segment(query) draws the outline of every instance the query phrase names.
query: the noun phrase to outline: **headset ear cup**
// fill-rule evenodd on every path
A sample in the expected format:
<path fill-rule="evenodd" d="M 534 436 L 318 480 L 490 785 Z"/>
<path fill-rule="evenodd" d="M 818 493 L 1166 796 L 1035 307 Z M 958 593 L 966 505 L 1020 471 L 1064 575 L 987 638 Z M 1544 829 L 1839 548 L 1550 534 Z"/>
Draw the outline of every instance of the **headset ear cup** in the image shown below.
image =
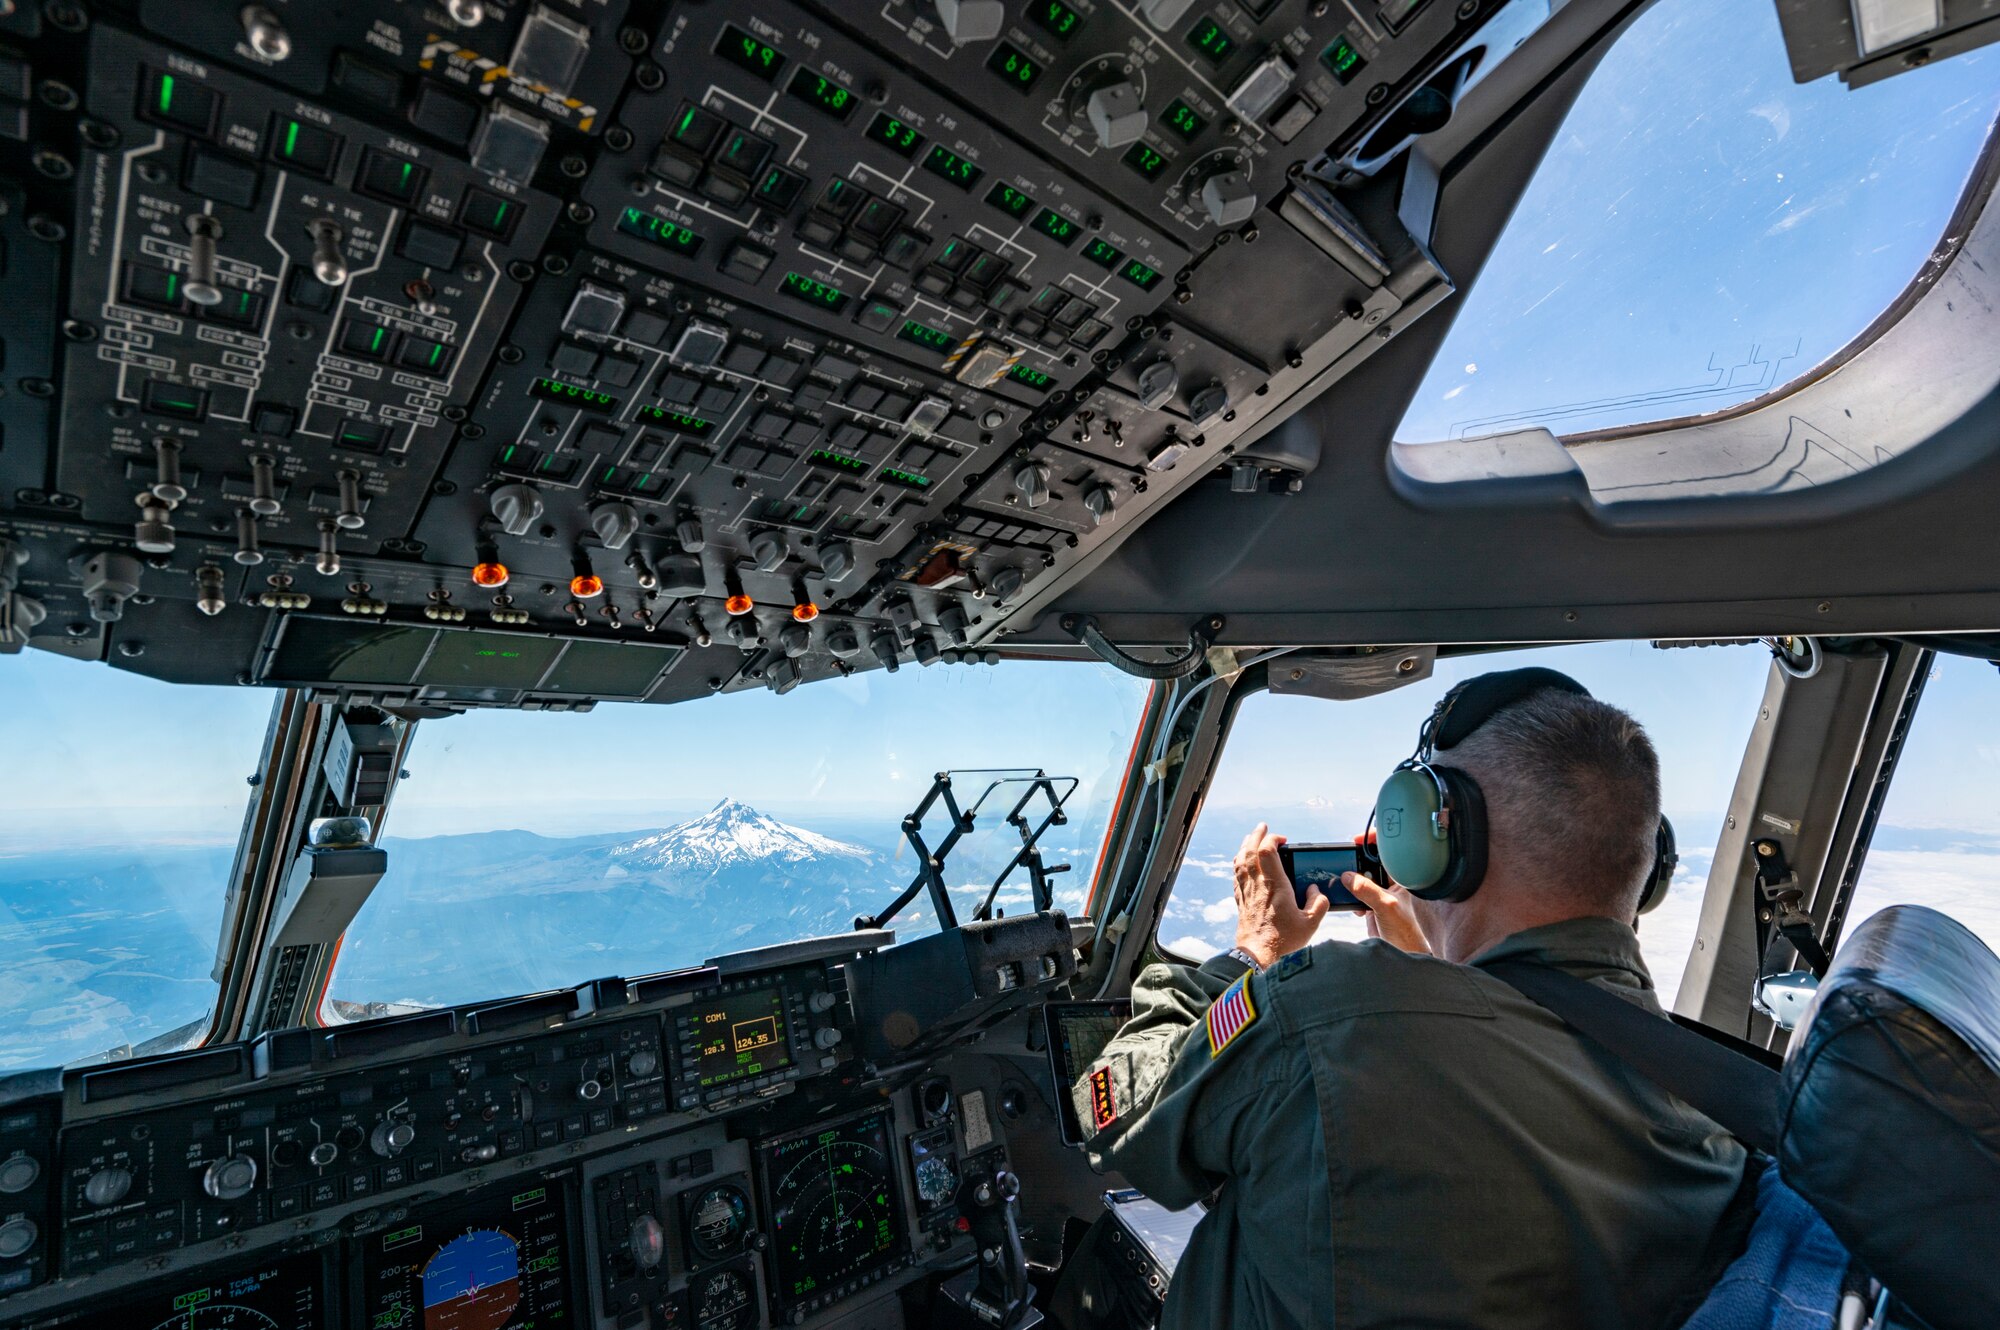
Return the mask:
<path fill-rule="evenodd" d="M 1446 791 L 1450 806 L 1449 828 L 1450 866 L 1445 876 L 1426 892 L 1412 892 L 1425 899 L 1452 902 L 1463 901 L 1475 893 L 1483 881 L 1487 866 L 1488 833 L 1486 809 L 1482 791 L 1470 775 L 1456 768 L 1433 767 Z"/>
<path fill-rule="evenodd" d="M 1636 913 L 1642 916 L 1658 907 L 1665 899 L 1678 864 L 1677 842 L 1670 821 L 1663 815 L 1656 833 L 1656 853 L 1649 878 L 1644 887 Z"/>
<path fill-rule="evenodd" d="M 1409 763 L 1397 768 L 1383 783 L 1377 798 L 1374 815 L 1377 854 L 1386 873 L 1395 882 L 1422 896 L 1431 891 L 1451 872 L 1453 857 L 1449 839 L 1441 840 L 1435 835 L 1433 816 L 1440 810 L 1439 783 L 1421 764 Z"/>

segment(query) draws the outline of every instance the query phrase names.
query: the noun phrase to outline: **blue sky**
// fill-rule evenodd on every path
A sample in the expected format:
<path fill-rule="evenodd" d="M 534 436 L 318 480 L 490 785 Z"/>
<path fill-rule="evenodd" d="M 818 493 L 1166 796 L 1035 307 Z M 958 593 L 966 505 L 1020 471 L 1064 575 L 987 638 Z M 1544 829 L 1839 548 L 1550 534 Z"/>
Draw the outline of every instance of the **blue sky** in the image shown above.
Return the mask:
<path fill-rule="evenodd" d="M 1798 376 L 1848 343 L 1908 285 L 1940 237 L 2000 103 L 2000 48 L 1987 47 L 1857 90 L 1828 77 L 1803 86 L 1792 83 L 1771 0 L 1662 0 L 1638 19 L 1602 61 L 1570 112 L 1397 431 L 1401 440 L 1424 441 L 1546 425 L 1558 434 L 1723 409 Z"/>

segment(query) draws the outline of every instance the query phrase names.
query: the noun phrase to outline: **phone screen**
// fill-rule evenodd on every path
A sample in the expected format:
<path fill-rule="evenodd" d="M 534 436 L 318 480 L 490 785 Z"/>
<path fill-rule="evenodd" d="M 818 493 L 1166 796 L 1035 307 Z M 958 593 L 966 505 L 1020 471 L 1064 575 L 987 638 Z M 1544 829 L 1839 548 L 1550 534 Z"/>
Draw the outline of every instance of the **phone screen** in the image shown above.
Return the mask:
<path fill-rule="evenodd" d="M 1359 862 L 1357 848 L 1352 845 L 1315 845 L 1302 844 L 1280 847 L 1281 861 L 1291 878 L 1298 903 L 1303 908 L 1312 886 L 1317 886 L 1334 909 L 1366 908 L 1342 885 L 1341 878 L 1344 872 L 1366 871 Z"/>

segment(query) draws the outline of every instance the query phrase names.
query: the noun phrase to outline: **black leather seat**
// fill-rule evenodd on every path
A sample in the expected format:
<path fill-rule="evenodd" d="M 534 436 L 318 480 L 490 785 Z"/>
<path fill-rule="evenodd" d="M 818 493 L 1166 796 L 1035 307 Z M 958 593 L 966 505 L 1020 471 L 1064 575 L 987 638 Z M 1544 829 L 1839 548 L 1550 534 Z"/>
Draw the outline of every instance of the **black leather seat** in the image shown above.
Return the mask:
<path fill-rule="evenodd" d="M 1987 1330 L 2000 1325 L 2000 958 L 1964 926 L 1936 911 L 1906 904 L 1872 915 L 1841 944 L 1785 1063 L 1780 1120 L 1780 1167 L 1786 1182 L 1814 1206 L 1868 1269 L 1935 1330 Z"/>

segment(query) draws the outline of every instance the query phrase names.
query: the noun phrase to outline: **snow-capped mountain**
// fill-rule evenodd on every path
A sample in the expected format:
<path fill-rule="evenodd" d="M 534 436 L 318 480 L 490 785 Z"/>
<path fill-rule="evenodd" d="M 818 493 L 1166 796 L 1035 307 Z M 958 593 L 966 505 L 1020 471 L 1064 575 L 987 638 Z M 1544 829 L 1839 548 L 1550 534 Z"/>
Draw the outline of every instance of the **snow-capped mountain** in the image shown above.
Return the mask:
<path fill-rule="evenodd" d="M 724 798 L 706 815 L 681 825 L 612 846 L 606 853 L 612 864 L 630 873 L 719 873 L 751 864 L 788 873 L 809 866 L 846 872 L 854 869 L 879 870 L 878 856 L 860 847 L 778 821 L 736 800 Z"/>

